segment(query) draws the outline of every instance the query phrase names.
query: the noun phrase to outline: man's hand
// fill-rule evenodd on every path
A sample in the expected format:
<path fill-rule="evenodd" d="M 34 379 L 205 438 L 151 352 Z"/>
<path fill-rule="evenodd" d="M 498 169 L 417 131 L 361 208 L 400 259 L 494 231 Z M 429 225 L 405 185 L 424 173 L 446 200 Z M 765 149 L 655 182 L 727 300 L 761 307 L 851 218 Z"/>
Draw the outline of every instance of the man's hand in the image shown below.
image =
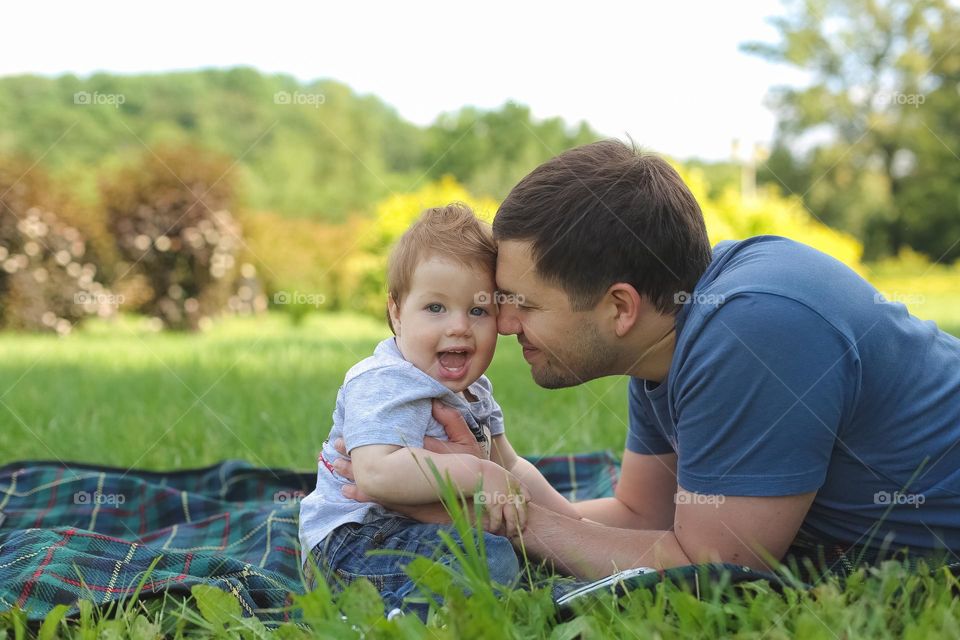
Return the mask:
<path fill-rule="evenodd" d="M 468 454 L 480 458 L 485 458 L 483 450 L 458 410 L 445 404 L 435 398 L 432 402 L 432 415 L 443 427 L 449 441 L 445 441 L 430 437 L 424 437 L 423 448 L 434 453 L 453 453 Z"/>
<path fill-rule="evenodd" d="M 339 457 L 331 464 L 337 473 L 351 481 L 354 484 L 345 485 L 341 491 L 345 497 L 362 502 L 373 502 L 374 500 L 359 490 L 355 483 L 355 478 L 353 474 L 352 462 L 348 459 L 344 440 L 338 437 L 334 442 L 334 447 L 342 457 Z"/>

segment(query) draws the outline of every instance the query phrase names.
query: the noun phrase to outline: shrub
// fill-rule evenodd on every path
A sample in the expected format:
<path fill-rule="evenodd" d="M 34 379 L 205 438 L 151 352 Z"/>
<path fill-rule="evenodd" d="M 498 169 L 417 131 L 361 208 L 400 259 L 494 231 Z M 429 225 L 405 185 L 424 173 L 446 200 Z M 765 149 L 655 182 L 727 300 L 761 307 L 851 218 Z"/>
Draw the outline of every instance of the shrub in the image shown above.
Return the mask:
<path fill-rule="evenodd" d="M 110 316 L 123 301 L 97 280 L 98 262 L 82 233 L 76 228 L 68 224 L 54 211 L 59 203 L 48 180 L 39 168 L 12 161 L 0 162 L 0 327 L 20 330 L 41 331 L 54 331 L 62 335 L 69 333 L 76 324 L 89 315 Z"/>
<path fill-rule="evenodd" d="M 678 170 L 702 207 L 711 242 L 767 234 L 782 235 L 808 244 L 835 257 L 862 274 L 867 270 L 861 262 L 863 247 L 856 238 L 826 226 L 805 210 L 799 198 L 782 196 L 773 189 L 761 191 L 756 198 L 745 201 L 735 189 L 726 189 L 718 197 L 712 197 L 701 170 L 677 166 Z M 379 203 L 374 217 L 358 228 L 357 249 L 337 267 L 342 305 L 379 316 L 384 314 L 386 258 L 391 246 L 424 208 L 441 205 L 457 200 L 468 203 L 481 218 L 491 221 L 499 203 L 488 198 L 476 199 L 450 176 L 411 193 L 393 195 Z"/>
<path fill-rule="evenodd" d="M 257 288 L 249 285 L 257 274 L 248 267 L 241 273 L 240 255 L 244 245 L 240 226 L 230 211 L 235 196 L 230 173 L 232 166 L 227 158 L 189 147 L 176 147 L 145 154 L 137 163 L 116 171 L 101 182 L 101 194 L 108 227 L 112 234 L 122 261 L 118 268 L 119 288 L 131 291 L 131 297 L 138 299 L 138 310 L 162 320 L 167 327 L 179 329 L 197 329 L 210 317 L 230 306 L 236 309 L 262 307 L 257 301 Z M 246 282 L 237 287 L 238 274 Z"/>
<path fill-rule="evenodd" d="M 339 271 L 339 286 L 344 307 L 384 317 L 386 305 L 386 263 L 390 248 L 422 212 L 426 208 L 445 205 L 455 201 L 463 202 L 472 208 L 479 218 L 491 222 L 498 206 L 497 202 L 490 198 L 478 198 L 472 195 L 452 177 L 446 176 L 437 182 L 428 184 L 413 192 L 393 195 L 383 200 L 377 205 L 374 217 L 356 230 L 360 234 L 356 241 L 357 250 L 342 262 Z"/>
<path fill-rule="evenodd" d="M 289 314 L 296 320 L 313 311 L 330 311 L 342 309 L 344 293 L 338 285 L 346 262 L 356 249 L 365 222 L 355 218 L 339 224 L 331 224 L 300 218 L 289 218 L 271 213 L 244 213 L 242 218 L 251 261 L 258 267 L 268 299 L 274 308 Z"/>
<path fill-rule="evenodd" d="M 712 198 L 701 170 L 676 167 L 700 204 L 704 214 L 711 243 L 729 239 L 743 239 L 751 236 L 769 234 L 787 237 L 809 245 L 836 258 L 862 275 L 867 271 L 862 263 L 863 245 L 855 237 L 827 226 L 808 211 L 799 197 L 793 196 L 785 197 L 773 188 L 760 189 L 755 198 L 743 199 L 737 188 L 726 188 L 716 197 Z"/>

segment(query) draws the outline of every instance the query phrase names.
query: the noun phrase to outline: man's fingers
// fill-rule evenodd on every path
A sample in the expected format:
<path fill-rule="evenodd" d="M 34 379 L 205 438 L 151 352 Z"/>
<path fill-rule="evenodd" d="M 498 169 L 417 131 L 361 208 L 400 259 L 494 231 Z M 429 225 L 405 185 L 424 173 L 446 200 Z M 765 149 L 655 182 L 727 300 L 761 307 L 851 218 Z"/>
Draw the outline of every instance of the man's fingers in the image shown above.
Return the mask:
<path fill-rule="evenodd" d="M 505 510 L 505 536 L 511 539 L 515 538 L 522 529 L 525 524 L 521 515 L 521 506 L 515 503 L 506 505 Z"/>
<path fill-rule="evenodd" d="M 433 453 L 456 453 L 451 448 L 449 442 L 441 440 L 426 435 L 423 442 L 423 448 Z"/>
<path fill-rule="evenodd" d="M 337 438 L 334 442 L 334 446 L 338 453 L 339 453 L 343 456 L 347 456 L 347 452 L 343 438 Z"/>
<path fill-rule="evenodd" d="M 512 539 L 518 536 L 526 526 L 527 514 L 527 506 L 526 497 L 522 494 L 513 494 L 507 505 L 509 515 L 506 536 Z"/>
<path fill-rule="evenodd" d="M 432 415 L 444 428 L 448 441 L 444 441 L 429 437 L 424 438 L 423 448 L 433 453 L 452 453 L 472 455 L 479 458 L 486 458 L 484 451 L 467 425 L 463 417 L 457 409 L 447 406 L 435 398 L 432 403 Z"/>
<path fill-rule="evenodd" d="M 514 504 L 507 503 L 503 507 L 503 532 L 499 534 L 508 538 L 512 538 L 517 528 L 517 516 Z"/>
<path fill-rule="evenodd" d="M 474 442 L 475 438 L 466 423 L 463 417 L 458 410 L 447 405 L 436 399 L 432 401 L 432 415 L 443 427 L 449 440 L 453 442 Z"/>
<path fill-rule="evenodd" d="M 356 481 L 352 472 L 352 462 L 348 460 L 338 458 L 338 459 L 333 462 L 332 465 L 336 472 L 342 476 L 352 481 Z"/>
<path fill-rule="evenodd" d="M 482 506 L 484 518 L 484 530 L 490 533 L 499 534 L 500 530 L 503 525 L 503 515 L 501 506 L 493 504 L 485 504 Z"/>
<path fill-rule="evenodd" d="M 374 500 L 365 494 L 354 484 L 350 484 L 348 485 L 344 485 L 341 489 L 341 493 L 346 497 L 361 502 L 373 502 Z"/>
<path fill-rule="evenodd" d="M 518 531 L 517 529 L 516 536 L 525 529 L 528 515 L 527 504 L 525 500 L 517 505 L 518 518 L 517 523 Z"/>

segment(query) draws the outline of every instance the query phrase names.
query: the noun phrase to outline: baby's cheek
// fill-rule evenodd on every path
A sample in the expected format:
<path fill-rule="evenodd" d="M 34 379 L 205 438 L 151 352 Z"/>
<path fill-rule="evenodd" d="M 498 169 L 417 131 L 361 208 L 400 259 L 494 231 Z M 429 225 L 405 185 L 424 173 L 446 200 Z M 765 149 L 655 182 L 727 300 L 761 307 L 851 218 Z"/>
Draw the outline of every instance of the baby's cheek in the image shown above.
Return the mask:
<path fill-rule="evenodd" d="M 497 334 L 495 330 L 492 332 L 486 331 L 481 335 L 477 341 L 478 349 L 482 351 L 486 355 L 491 355 L 496 348 L 497 338 Z"/>
<path fill-rule="evenodd" d="M 479 359 L 482 363 L 484 369 L 489 365 L 493 358 L 495 351 L 496 343 L 496 339 L 492 338 L 483 348 L 481 357 Z"/>

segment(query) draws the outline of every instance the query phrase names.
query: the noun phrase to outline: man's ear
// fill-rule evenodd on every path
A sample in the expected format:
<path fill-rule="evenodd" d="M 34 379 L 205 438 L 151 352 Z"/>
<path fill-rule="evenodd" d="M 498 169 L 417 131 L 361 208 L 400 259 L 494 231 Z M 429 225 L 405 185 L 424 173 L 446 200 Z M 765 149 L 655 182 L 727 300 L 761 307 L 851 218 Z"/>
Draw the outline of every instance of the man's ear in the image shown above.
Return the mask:
<path fill-rule="evenodd" d="M 606 294 L 606 298 L 613 311 L 614 329 L 617 337 L 624 337 L 636 324 L 639 317 L 643 312 L 644 302 L 635 288 L 631 284 L 619 282 L 610 286 Z"/>
<path fill-rule="evenodd" d="M 387 314 L 390 327 L 395 335 L 399 337 L 400 333 L 399 306 L 392 295 L 388 294 L 387 307 Z"/>

